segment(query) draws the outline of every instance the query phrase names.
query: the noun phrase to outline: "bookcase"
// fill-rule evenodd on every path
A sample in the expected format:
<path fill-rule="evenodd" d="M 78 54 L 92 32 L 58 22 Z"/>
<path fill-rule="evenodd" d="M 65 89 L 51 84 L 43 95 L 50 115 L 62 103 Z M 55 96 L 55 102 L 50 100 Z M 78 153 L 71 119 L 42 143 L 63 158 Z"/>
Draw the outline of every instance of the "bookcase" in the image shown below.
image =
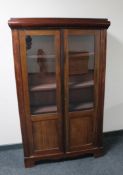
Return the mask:
<path fill-rule="evenodd" d="M 92 154 L 96 157 L 101 155 L 103 150 L 102 143 L 103 110 L 104 102 L 105 71 L 106 59 L 106 40 L 107 30 L 111 23 L 106 19 L 56 18 L 13 18 L 8 21 L 8 23 L 12 31 L 13 47 L 14 58 L 18 100 L 21 127 L 24 150 L 25 167 L 32 167 L 37 161 L 47 159 L 63 159 L 78 156 L 85 154 Z"/>

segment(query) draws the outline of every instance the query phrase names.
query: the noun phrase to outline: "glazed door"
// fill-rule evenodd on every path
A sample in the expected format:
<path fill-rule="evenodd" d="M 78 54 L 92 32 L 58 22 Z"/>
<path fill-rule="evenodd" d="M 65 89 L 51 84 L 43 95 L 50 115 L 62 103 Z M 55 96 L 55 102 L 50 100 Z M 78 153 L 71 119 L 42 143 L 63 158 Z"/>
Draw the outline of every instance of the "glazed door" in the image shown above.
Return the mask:
<path fill-rule="evenodd" d="M 27 123 L 28 133 L 28 138 L 30 146 L 30 151 L 33 155 L 38 153 L 46 153 L 48 154 L 55 153 L 61 154 L 63 150 L 62 139 L 62 125 L 61 92 L 61 81 L 60 76 L 61 78 L 60 59 L 60 32 L 57 30 L 26 30 L 20 32 L 21 60 L 22 67 L 23 85 L 24 95 L 25 101 L 24 99 L 25 106 Z"/>
<path fill-rule="evenodd" d="M 99 40 L 99 32 L 94 30 L 90 31 L 79 30 L 75 29 L 76 30 L 65 30 L 64 33 L 65 58 L 65 107 L 66 129 L 66 152 L 77 151 L 92 148 L 94 144 L 95 138 L 96 122 L 96 116 L 98 100 L 97 94 L 98 88 L 98 71 L 99 49 L 100 45 Z"/>

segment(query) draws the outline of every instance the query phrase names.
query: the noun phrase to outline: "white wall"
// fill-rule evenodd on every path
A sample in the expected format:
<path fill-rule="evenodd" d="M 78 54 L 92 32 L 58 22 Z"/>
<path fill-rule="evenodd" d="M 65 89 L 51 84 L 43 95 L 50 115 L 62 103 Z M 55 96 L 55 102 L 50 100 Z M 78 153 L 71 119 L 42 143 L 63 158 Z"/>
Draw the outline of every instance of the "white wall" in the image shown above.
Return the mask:
<path fill-rule="evenodd" d="M 9 28 L 7 22 L 10 17 L 78 17 L 107 18 L 112 22 L 111 26 L 108 31 L 107 57 L 107 62 L 106 85 L 105 101 L 104 118 L 104 131 L 109 131 L 123 129 L 123 91 L 122 93 L 123 85 L 123 33 L 122 35 L 123 27 L 123 21 L 122 23 L 123 15 L 123 1 L 121 0 L 72 0 L 43 0 L 45 1 L 37 0 L 8 0 L 0 1 L 0 7 L 0 70 L 0 145 L 6 144 L 19 143 L 21 142 L 21 138 L 20 129 L 18 109 L 17 102 L 15 82 L 14 71 L 11 36 L 11 33 Z"/>

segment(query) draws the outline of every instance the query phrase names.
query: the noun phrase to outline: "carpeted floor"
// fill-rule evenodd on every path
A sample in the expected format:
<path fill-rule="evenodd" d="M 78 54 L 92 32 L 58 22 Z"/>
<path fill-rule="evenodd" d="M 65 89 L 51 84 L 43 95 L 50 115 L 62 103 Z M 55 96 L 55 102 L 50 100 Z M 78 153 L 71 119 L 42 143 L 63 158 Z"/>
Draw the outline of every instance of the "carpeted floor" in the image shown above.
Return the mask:
<path fill-rule="evenodd" d="M 0 151 L 0 175 L 123 175 L 123 133 L 122 132 L 118 132 L 111 134 L 106 134 L 104 137 L 105 156 L 99 158 L 89 157 L 79 158 L 79 159 L 63 161 L 50 163 L 44 163 L 34 166 L 36 167 L 26 169 L 24 168 L 23 159 L 23 153 L 22 149 L 17 149 L 2 151 Z"/>

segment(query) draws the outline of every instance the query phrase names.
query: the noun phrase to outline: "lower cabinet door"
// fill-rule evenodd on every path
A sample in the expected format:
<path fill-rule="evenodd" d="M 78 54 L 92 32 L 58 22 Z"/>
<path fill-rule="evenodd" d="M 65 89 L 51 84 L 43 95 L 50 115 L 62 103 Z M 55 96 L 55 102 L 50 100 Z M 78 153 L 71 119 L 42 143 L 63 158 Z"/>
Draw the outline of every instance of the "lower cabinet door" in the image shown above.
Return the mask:
<path fill-rule="evenodd" d="M 88 149 L 93 147 L 94 131 L 94 116 L 92 111 L 87 111 L 89 112 L 79 112 L 69 113 L 69 136 L 68 151 L 78 151 Z"/>
<path fill-rule="evenodd" d="M 38 154 L 40 153 L 44 154 L 59 153 L 63 151 L 62 138 L 62 124 L 60 120 L 59 121 L 59 117 L 54 115 L 55 116 L 49 116 L 45 118 L 45 117 L 39 120 L 35 120 L 35 122 L 33 118 L 32 124 L 33 142 L 33 152 Z"/>

